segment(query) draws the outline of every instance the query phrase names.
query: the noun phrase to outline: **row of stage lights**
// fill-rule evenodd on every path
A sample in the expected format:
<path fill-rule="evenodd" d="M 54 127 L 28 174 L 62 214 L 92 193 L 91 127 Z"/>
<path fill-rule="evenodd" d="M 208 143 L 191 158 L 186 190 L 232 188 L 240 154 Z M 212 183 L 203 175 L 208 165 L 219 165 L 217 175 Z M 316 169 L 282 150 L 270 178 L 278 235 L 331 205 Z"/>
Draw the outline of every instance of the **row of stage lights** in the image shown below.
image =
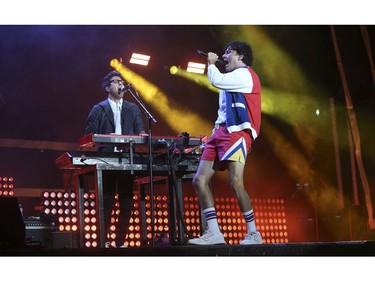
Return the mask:
<path fill-rule="evenodd" d="M 77 232 L 79 224 L 78 217 L 77 195 L 73 192 L 63 192 L 47 191 L 42 194 L 42 202 L 44 215 L 45 215 L 56 222 L 58 230 L 64 232 L 71 232 L 69 231 Z M 84 242 L 86 247 L 98 247 L 97 219 L 96 212 L 96 195 L 93 193 L 84 193 L 83 197 L 84 219 L 84 236 L 85 240 Z"/>
<path fill-rule="evenodd" d="M 11 177 L 3 176 L 5 177 L 0 177 L 0 197 L 13 197 L 14 195 L 14 179 L 15 178 Z"/>
<path fill-rule="evenodd" d="M 57 216 L 58 227 L 59 231 L 77 231 L 78 227 L 78 218 L 77 209 L 76 194 L 67 192 L 49 192 L 47 191 L 42 194 L 42 203 L 44 210 L 44 214 L 56 218 Z"/>
<path fill-rule="evenodd" d="M 143 201 L 137 193 L 133 196 L 134 202 L 134 211 L 131 217 L 128 236 L 124 239 L 124 245 L 131 247 L 138 247 L 145 243 L 147 244 L 152 238 L 151 211 L 150 196 L 146 195 Z M 154 196 L 154 233 L 169 233 L 169 221 L 168 200 L 168 196 Z M 107 237 L 113 245 L 116 237 L 115 232 L 116 227 L 114 223 L 117 219 L 119 213 L 118 206 L 119 208 L 118 202 L 116 202 L 114 211 L 112 214 L 112 225 L 108 234 Z M 145 233 L 144 238 L 142 235 L 142 223 L 145 223 Z M 144 210 L 142 211 L 142 206 L 144 206 Z"/>
<path fill-rule="evenodd" d="M 59 231 L 78 231 L 78 218 L 76 197 L 76 193 L 62 192 L 52 192 L 43 192 L 43 202 L 44 214 L 48 216 L 54 216 L 57 221 L 57 226 Z M 151 215 L 150 196 L 145 196 L 145 211 L 143 215 L 140 209 L 142 202 L 140 202 L 140 196 L 136 194 L 134 197 L 134 211 L 130 220 L 129 233 L 127 238 L 125 239 L 124 244 L 131 247 L 141 246 L 144 239 L 150 241 L 152 237 L 151 230 Z M 96 195 L 93 193 L 85 193 L 84 196 L 84 241 L 85 247 L 97 247 L 99 238 L 98 235 L 98 221 L 96 207 Z M 155 222 L 154 226 L 155 231 L 161 233 L 169 231 L 169 225 L 168 200 L 167 196 L 155 196 L 155 206 L 154 210 L 155 216 Z M 108 233 L 107 238 L 110 243 L 114 243 L 116 237 L 115 232 L 116 228 L 115 223 L 118 217 L 119 211 L 119 206 L 117 201 L 111 219 L 112 224 Z M 146 237 L 142 237 L 141 230 L 142 216 L 144 216 L 146 227 Z"/>
<path fill-rule="evenodd" d="M 253 205 L 255 212 L 255 221 L 266 243 L 288 243 L 288 237 L 284 199 L 253 199 Z M 45 191 L 42 195 L 43 214 L 54 217 L 59 231 L 78 231 L 78 215 L 77 196 L 75 192 Z M 239 209 L 235 198 L 225 197 L 215 198 L 215 206 L 217 211 L 218 221 L 225 237 L 229 244 L 238 244 L 246 232 L 246 226 L 242 214 Z M 152 238 L 150 196 L 146 195 L 142 201 L 139 195 L 135 193 L 133 214 L 130 220 L 129 233 L 123 244 L 132 247 L 138 247 Z M 84 229 L 85 247 L 98 247 L 98 223 L 96 193 L 84 193 L 83 197 Z M 199 236 L 201 232 L 201 215 L 198 197 L 183 197 L 183 207 L 186 229 L 192 236 Z M 154 195 L 154 232 L 161 234 L 169 232 L 169 200 L 167 195 Z M 14 177 L 0 177 L 0 197 L 14 196 Z M 118 202 L 116 202 L 115 209 L 112 214 L 111 225 L 107 238 L 112 244 L 115 239 L 115 224 L 119 213 Z M 144 233 L 142 237 L 142 224 L 146 225 Z"/>
<path fill-rule="evenodd" d="M 275 243 L 288 243 L 288 237 L 284 201 L 281 199 L 253 199 L 253 205 L 255 210 L 255 218 L 258 228 L 261 233 L 266 244 Z M 77 197 L 75 193 L 63 192 L 43 192 L 43 201 L 44 211 L 47 215 L 51 214 L 57 216 L 59 231 L 78 231 Z M 223 234 L 229 244 L 238 244 L 243 238 L 246 232 L 246 225 L 241 212 L 235 203 L 236 199 L 231 197 L 222 197 L 215 200 L 215 206 L 217 210 L 218 222 L 223 232 Z M 134 211 L 130 220 L 129 232 L 123 243 L 129 247 L 139 247 L 151 240 L 152 236 L 150 196 L 146 194 L 144 202 L 139 195 L 135 193 L 134 198 Z M 98 247 L 98 223 L 96 195 L 93 193 L 84 193 L 84 241 L 85 247 Z M 184 217 L 187 231 L 193 236 L 199 236 L 201 233 L 201 216 L 200 209 L 197 197 L 184 197 Z M 159 195 L 155 195 L 154 200 L 154 230 L 155 234 L 169 234 L 169 203 L 168 196 Z M 118 207 L 117 201 L 111 219 L 112 224 L 107 235 L 107 241 L 113 244 L 116 237 L 115 232 L 115 221 L 117 220 L 119 212 Z M 145 230 L 141 229 L 143 224 L 145 225 Z"/>
<path fill-rule="evenodd" d="M 265 244 L 278 243 L 288 243 L 288 238 L 285 208 L 283 199 L 254 199 L 252 203 L 255 211 L 255 221 L 258 228 L 262 235 Z M 232 197 L 221 197 L 215 199 L 215 206 L 217 213 L 218 221 L 226 241 L 230 244 L 238 244 L 243 239 L 247 229 L 243 216 L 236 202 L 236 199 Z M 201 233 L 201 222 L 198 199 L 197 197 L 184 197 L 184 209 L 185 221 L 187 225 L 187 230 L 194 236 L 199 236 Z"/>

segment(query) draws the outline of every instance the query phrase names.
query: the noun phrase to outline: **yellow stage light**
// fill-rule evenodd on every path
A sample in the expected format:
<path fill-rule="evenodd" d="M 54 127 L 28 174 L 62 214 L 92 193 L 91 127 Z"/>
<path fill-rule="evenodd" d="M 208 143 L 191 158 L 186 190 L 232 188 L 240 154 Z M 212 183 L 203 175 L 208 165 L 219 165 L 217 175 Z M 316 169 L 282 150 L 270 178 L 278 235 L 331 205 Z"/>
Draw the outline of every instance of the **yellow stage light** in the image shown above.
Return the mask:
<path fill-rule="evenodd" d="M 210 135 L 213 126 L 212 122 L 207 122 L 198 114 L 182 108 L 178 108 L 175 104 L 172 105 L 169 97 L 157 86 L 151 83 L 128 68 L 117 59 L 113 59 L 110 63 L 111 66 L 120 73 L 125 80 L 137 86 L 137 92 L 141 93 L 142 100 L 152 107 L 153 109 L 157 111 L 159 115 L 164 116 L 164 120 L 176 133 L 187 132 L 193 136 Z M 196 78 L 202 79 L 203 75 L 192 73 L 188 73 L 187 71 L 176 68 L 171 69 L 170 71 L 182 72 L 198 77 Z"/>
<path fill-rule="evenodd" d="M 176 74 L 178 70 L 179 69 L 175 66 L 172 66 L 170 69 L 170 73 L 172 74 Z"/>
<path fill-rule="evenodd" d="M 201 86 L 205 87 L 214 92 L 219 93 L 219 89 L 216 88 L 211 84 L 206 75 L 195 73 L 189 72 L 180 68 L 176 67 L 177 66 L 172 66 L 170 69 L 170 73 L 173 75 L 177 75 L 185 78 L 192 81 L 197 84 Z"/>

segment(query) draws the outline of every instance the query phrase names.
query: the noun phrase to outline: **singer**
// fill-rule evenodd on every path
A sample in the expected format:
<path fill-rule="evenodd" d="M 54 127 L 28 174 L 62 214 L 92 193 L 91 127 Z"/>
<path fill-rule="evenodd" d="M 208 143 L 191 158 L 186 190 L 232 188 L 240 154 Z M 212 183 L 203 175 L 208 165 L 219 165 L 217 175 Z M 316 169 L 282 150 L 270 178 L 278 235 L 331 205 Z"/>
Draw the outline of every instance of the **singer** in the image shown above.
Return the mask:
<path fill-rule="evenodd" d="M 130 88 L 131 84 L 124 86 L 124 81 L 118 71 L 112 71 L 103 78 L 102 86 L 108 98 L 93 106 L 88 116 L 86 124 L 85 135 L 90 134 L 126 134 L 133 135 L 145 133 L 142 115 L 137 105 L 123 99 L 125 92 Z M 108 233 L 111 226 L 111 213 L 113 209 L 115 201 L 115 195 L 117 192 L 120 208 L 120 212 L 116 226 L 115 224 L 116 229 L 114 241 L 108 239 L 106 243 L 106 247 L 125 247 L 125 237 L 129 229 L 129 223 L 133 208 L 133 177 L 127 173 L 121 173 L 121 171 L 109 171 L 103 171 L 103 194 L 104 216 L 104 225 Z M 113 147 L 103 147 L 98 150 L 105 151 L 114 151 Z"/>
<path fill-rule="evenodd" d="M 245 187 L 243 178 L 246 159 L 252 144 L 259 135 L 261 119 L 261 85 L 258 75 L 251 67 L 253 60 L 253 54 L 251 46 L 244 42 L 235 42 L 228 43 L 225 48 L 225 52 L 222 56 L 225 66 L 225 73 L 221 73 L 215 64 L 218 60 L 218 55 L 212 52 L 207 53 L 208 71 L 207 76 L 214 87 L 220 89 L 218 111 L 218 116 L 215 122 L 213 133 L 204 147 L 199 166 L 193 182 L 206 222 L 206 228 L 201 237 L 189 239 L 188 244 L 203 245 L 226 244 L 224 237 L 219 228 L 213 195 L 210 187 L 212 178 L 217 171 L 228 170 L 229 184 L 236 197 L 241 211 L 246 222 L 247 231 L 240 243 L 242 245 L 263 243 L 261 235 L 257 230 L 254 218 L 254 213 L 251 200 Z"/>

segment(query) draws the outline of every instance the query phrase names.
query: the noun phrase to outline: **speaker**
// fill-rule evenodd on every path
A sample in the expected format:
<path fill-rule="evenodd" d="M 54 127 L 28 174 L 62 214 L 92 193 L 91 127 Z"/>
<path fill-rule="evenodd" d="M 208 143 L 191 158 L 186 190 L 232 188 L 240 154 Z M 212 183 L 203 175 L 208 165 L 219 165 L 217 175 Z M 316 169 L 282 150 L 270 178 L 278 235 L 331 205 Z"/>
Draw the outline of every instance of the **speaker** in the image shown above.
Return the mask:
<path fill-rule="evenodd" d="M 19 206 L 18 201 L 16 197 L 0 197 L 0 247 L 19 247 L 24 245 L 25 235 L 25 226 L 21 212 Z"/>
<path fill-rule="evenodd" d="M 25 228 L 26 229 L 25 242 L 26 245 L 39 245 L 46 248 L 52 248 L 52 243 L 53 239 L 52 234 L 54 230 L 55 232 L 57 228 L 55 227 L 54 223 L 50 222 L 43 222 L 36 218 L 34 219 L 30 219 L 30 218 L 24 220 Z"/>
<path fill-rule="evenodd" d="M 78 233 L 74 232 L 62 232 L 59 231 L 51 233 L 53 234 L 53 249 L 70 248 L 78 248 L 79 240 L 78 242 L 79 236 L 78 238 Z"/>

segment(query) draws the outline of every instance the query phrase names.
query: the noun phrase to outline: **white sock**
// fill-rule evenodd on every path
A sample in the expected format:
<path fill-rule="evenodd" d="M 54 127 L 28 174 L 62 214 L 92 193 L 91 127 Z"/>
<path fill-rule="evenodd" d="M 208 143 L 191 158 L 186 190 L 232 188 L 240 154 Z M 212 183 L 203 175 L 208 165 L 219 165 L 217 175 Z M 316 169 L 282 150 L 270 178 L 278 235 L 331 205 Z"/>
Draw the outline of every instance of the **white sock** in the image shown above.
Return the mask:
<path fill-rule="evenodd" d="M 247 230 L 248 233 L 257 232 L 257 230 L 255 222 L 253 209 L 250 210 L 246 212 L 243 212 L 243 215 L 246 222 Z"/>
<path fill-rule="evenodd" d="M 211 207 L 209 208 L 203 210 L 204 217 L 205 215 L 206 223 L 208 228 L 211 233 L 216 234 L 221 233 L 218 223 L 217 218 L 216 212 L 214 207 Z"/>

